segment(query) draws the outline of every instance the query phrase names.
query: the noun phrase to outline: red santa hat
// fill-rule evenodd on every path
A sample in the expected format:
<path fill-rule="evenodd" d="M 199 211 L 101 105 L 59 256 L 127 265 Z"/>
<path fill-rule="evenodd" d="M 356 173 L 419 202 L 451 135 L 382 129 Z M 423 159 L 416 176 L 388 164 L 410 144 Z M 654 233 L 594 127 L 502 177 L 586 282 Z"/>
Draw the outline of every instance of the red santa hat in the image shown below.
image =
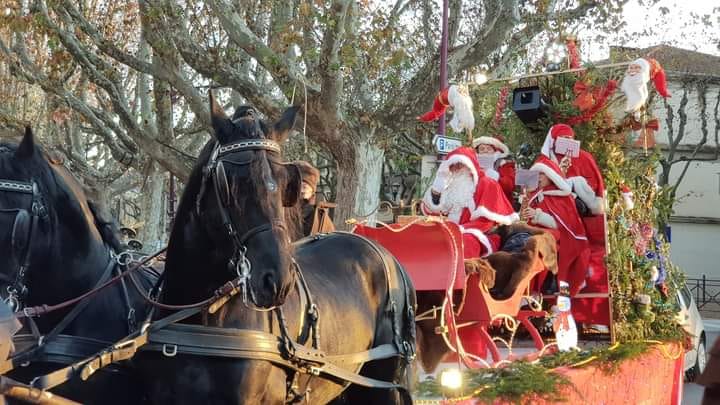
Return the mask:
<path fill-rule="evenodd" d="M 644 81 L 652 80 L 657 91 L 662 97 L 667 98 L 671 96 L 667 88 L 667 84 L 666 75 L 664 70 L 657 60 L 650 58 L 639 58 L 631 63 L 641 67 L 641 72 L 644 78 Z"/>
<path fill-rule="evenodd" d="M 449 153 L 438 169 L 436 176 L 447 178 L 450 174 L 450 167 L 456 164 L 461 164 L 469 169 L 473 180 L 474 191 L 473 196 L 473 201 L 468 201 L 469 219 L 474 220 L 482 217 L 499 224 L 508 225 L 520 219 L 514 211 L 498 183 L 486 176 L 479 164 L 474 150 L 468 147 L 460 147 Z M 437 211 L 440 207 L 436 207 L 430 198 L 424 198 L 425 210 L 429 212 Z"/>
<path fill-rule="evenodd" d="M 532 166 L 529 170 L 537 171 L 546 175 L 558 189 L 569 194 L 572 190 L 571 185 L 566 180 L 559 166 L 553 161 L 546 156 L 541 155 Z"/>
<path fill-rule="evenodd" d="M 505 156 L 509 155 L 510 151 L 507 145 L 505 145 L 504 140 L 499 134 L 495 137 L 487 136 L 483 136 L 473 139 L 472 144 L 473 149 L 477 148 L 480 145 L 489 145 L 493 147 L 496 151 L 501 152 Z"/>
<path fill-rule="evenodd" d="M 553 159 L 555 158 L 554 149 L 554 140 L 561 136 L 575 139 L 574 138 L 575 136 L 573 129 L 569 125 L 563 124 L 554 124 L 549 130 L 541 149 L 541 154 L 549 158 Z"/>

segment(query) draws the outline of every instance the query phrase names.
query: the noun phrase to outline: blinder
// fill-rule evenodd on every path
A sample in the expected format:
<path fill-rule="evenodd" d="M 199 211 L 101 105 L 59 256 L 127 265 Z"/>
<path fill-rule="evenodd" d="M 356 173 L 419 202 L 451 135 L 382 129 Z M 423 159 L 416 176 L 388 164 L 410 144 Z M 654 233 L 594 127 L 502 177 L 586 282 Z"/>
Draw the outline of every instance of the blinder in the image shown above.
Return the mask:
<path fill-rule="evenodd" d="M 216 165 L 215 172 L 215 185 L 219 199 L 221 204 L 226 207 L 230 205 L 230 193 L 228 180 L 223 161 L 219 160 Z"/>
<path fill-rule="evenodd" d="M 29 243 L 31 223 L 32 220 L 30 215 L 26 209 L 19 209 L 15 217 L 12 229 L 11 238 L 11 243 L 13 252 L 18 260 L 21 260 L 23 254 Z"/>
<path fill-rule="evenodd" d="M 12 226 L 11 241 L 12 253 L 18 261 L 19 267 L 12 285 L 7 286 L 7 291 L 11 294 L 4 300 L 15 305 L 15 310 L 19 310 L 24 296 L 28 292 L 25 283 L 25 275 L 30 263 L 32 252 L 32 239 L 40 219 L 47 219 L 48 213 L 43 198 L 36 183 L 11 180 L 0 179 L 0 192 L 9 192 L 29 195 L 31 199 L 29 210 L 22 208 L 4 209 L 0 211 L 15 213 Z"/>

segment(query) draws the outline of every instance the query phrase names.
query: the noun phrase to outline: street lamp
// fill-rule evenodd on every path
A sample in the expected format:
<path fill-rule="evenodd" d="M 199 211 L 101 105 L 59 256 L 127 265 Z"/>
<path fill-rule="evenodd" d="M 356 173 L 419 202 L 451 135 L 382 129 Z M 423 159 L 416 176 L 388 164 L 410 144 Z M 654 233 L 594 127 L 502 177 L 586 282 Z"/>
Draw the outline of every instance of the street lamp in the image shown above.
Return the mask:
<path fill-rule="evenodd" d="M 557 71 L 561 69 L 561 64 L 566 57 L 567 57 L 567 53 L 565 45 L 558 43 L 552 43 L 546 50 L 545 56 L 546 62 L 546 71 Z"/>

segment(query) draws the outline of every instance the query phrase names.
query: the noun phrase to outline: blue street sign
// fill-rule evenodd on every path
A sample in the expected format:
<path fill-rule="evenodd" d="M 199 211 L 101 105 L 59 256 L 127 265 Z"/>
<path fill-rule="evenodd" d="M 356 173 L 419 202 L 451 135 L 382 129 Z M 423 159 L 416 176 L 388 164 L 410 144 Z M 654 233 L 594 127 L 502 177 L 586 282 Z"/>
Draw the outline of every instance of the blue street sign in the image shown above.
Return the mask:
<path fill-rule="evenodd" d="M 461 140 L 447 137 L 439 135 L 436 135 L 433 139 L 433 143 L 436 148 L 438 154 L 447 154 L 458 147 L 462 146 Z"/>

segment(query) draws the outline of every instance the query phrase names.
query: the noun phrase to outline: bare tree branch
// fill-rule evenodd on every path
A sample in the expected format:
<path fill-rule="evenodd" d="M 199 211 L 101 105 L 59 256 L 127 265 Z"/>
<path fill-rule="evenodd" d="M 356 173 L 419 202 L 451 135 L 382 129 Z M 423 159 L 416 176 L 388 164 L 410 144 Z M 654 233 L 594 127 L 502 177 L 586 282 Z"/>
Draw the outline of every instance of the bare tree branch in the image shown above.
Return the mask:
<path fill-rule="evenodd" d="M 253 33 L 229 4 L 222 0 L 209 0 L 209 4 L 214 11 L 216 16 L 220 19 L 222 25 L 232 41 L 246 52 L 270 73 L 276 82 L 287 95 L 292 89 L 291 81 L 305 82 L 309 92 L 318 93 L 320 90 L 318 86 L 309 82 L 298 69 L 285 58 L 278 54 Z"/>

